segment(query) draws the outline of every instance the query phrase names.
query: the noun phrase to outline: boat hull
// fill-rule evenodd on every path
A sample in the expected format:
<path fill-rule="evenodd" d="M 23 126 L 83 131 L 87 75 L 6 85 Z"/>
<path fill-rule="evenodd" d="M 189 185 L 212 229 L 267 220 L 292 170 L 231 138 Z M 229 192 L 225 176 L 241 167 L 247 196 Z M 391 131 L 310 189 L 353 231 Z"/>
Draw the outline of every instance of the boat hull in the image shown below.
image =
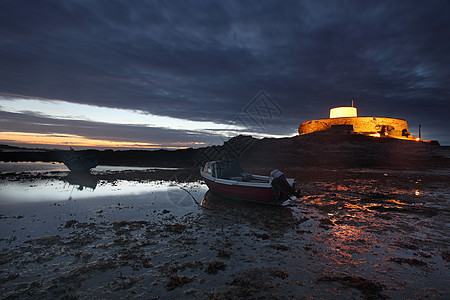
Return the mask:
<path fill-rule="evenodd" d="M 235 185 L 231 185 L 220 183 L 214 181 L 204 177 L 204 180 L 206 184 L 211 191 L 215 192 L 227 197 L 250 201 L 264 203 L 277 204 L 284 201 L 277 201 L 273 192 L 272 187 L 258 187 Z"/>
<path fill-rule="evenodd" d="M 98 164 L 98 162 L 97 158 L 93 157 L 87 157 L 79 156 L 81 157 L 76 157 L 64 160 L 63 162 L 66 166 L 71 172 L 79 172 L 77 173 L 84 172 L 88 172 L 91 168 L 95 168 Z"/>

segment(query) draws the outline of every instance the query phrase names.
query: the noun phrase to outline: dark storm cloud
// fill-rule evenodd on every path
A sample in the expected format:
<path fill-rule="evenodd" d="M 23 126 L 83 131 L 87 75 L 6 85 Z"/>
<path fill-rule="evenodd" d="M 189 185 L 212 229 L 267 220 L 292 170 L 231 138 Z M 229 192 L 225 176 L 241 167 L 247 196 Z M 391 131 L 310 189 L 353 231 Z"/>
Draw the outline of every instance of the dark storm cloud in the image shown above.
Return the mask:
<path fill-rule="evenodd" d="M 0 6 L 0 92 L 47 98 L 104 106 L 146 110 L 151 113 L 195 120 L 231 122 L 243 114 L 243 110 L 262 89 L 283 109 L 283 115 L 266 126 L 252 129 L 262 132 L 291 134 L 300 121 L 328 116 L 329 107 L 349 105 L 354 98 L 361 115 L 381 115 L 405 118 L 414 126 L 419 122 L 430 125 L 436 131 L 448 128 L 450 61 L 450 5 L 448 1 L 301 1 L 20 1 L 1 1 Z M 429 136 L 450 142 L 450 136 Z"/>

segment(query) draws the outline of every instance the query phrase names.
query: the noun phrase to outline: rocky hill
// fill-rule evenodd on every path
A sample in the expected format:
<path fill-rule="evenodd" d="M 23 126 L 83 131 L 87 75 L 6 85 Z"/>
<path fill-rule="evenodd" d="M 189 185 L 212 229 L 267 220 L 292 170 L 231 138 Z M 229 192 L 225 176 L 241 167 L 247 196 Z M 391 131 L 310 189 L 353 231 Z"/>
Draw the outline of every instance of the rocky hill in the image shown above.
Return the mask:
<path fill-rule="evenodd" d="M 266 138 L 260 140 L 245 136 L 240 136 L 233 138 L 220 147 L 199 149 L 198 153 L 201 158 L 202 154 L 221 153 L 223 158 L 235 158 L 240 160 L 248 166 L 264 166 L 268 168 L 297 167 L 353 168 L 380 168 L 403 169 L 435 169 L 450 168 L 450 147 L 443 147 L 436 144 L 385 138 L 375 138 L 358 135 L 332 135 L 319 133 L 280 139 Z M 222 158 L 218 155 L 210 158 Z"/>

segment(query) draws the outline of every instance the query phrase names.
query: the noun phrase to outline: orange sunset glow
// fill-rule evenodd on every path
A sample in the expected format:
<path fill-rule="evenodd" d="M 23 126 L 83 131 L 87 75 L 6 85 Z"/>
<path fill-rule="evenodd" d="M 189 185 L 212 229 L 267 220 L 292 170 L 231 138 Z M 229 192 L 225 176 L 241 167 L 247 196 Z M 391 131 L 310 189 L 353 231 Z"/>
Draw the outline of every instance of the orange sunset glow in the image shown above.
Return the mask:
<path fill-rule="evenodd" d="M 170 146 L 158 144 L 138 142 L 115 141 L 111 140 L 91 139 L 76 135 L 66 134 L 44 134 L 38 133 L 16 132 L 0 132 L 0 143 L 20 143 L 32 145 L 45 144 L 55 146 L 65 146 L 88 147 L 96 148 L 96 147 L 119 148 L 157 149 L 163 148 L 170 149 L 182 149 L 187 148 L 185 145 L 177 144 Z"/>

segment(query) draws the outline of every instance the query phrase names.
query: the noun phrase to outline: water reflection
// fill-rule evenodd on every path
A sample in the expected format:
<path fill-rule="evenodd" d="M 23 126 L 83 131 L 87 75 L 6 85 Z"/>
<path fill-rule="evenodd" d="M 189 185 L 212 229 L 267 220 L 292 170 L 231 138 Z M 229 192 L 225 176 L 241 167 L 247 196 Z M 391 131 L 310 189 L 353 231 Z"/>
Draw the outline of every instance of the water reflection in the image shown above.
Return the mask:
<path fill-rule="evenodd" d="M 111 181 L 97 180 L 95 176 L 91 175 L 86 175 L 82 177 L 75 177 L 69 176 L 59 179 L 37 179 L 33 180 L 3 181 L 0 186 L 0 203 L 29 202 L 56 201 L 65 201 L 69 199 L 80 199 L 109 196 L 114 197 L 125 195 L 139 195 L 158 191 L 166 193 L 168 187 L 167 183 L 151 181 L 147 182 L 143 182 L 122 180 Z"/>
<path fill-rule="evenodd" d="M 302 198 L 299 204 L 317 212 L 317 221 L 313 226 L 319 231 L 315 237 L 317 242 L 326 244 L 330 252 L 323 255 L 330 256 L 335 262 L 336 266 L 345 265 L 354 265 L 356 260 L 367 265 L 371 265 L 371 260 L 380 261 L 377 255 L 384 251 L 382 261 L 387 256 L 404 255 L 396 249 L 407 250 L 427 249 L 430 237 L 431 227 L 440 227 L 440 220 L 431 218 L 440 214 L 440 207 L 448 207 L 448 200 L 441 196 L 442 192 L 449 188 L 444 179 L 436 176 L 431 177 L 434 186 L 432 192 L 417 189 L 416 185 L 424 180 L 417 180 L 414 175 L 406 176 L 390 176 L 389 182 L 383 178 L 376 179 L 357 179 L 353 178 L 337 180 L 333 182 L 313 182 L 304 185 L 304 189 L 309 191 L 309 195 Z M 387 263 L 379 262 L 378 267 L 386 269 Z M 354 256 L 369 253 L 363 258 Z M 444 237 L 440 236 L 437 240 L 441 242 Z"/>
<path fill-rule="evenodd" d="M 97 177 L 89 173 L 82 173 L 84 174 L 76 173 L 70 173 L 70 174 L 63 178 L 62 179 L 71 185 L 75 186 L 78 190 L 82 191 L 86 188 L 91 189 L 93 192 L 97 186 L 98 182 L 98 181 Z"/>
<path fill-rule="evenodd" d="M 298 222 L 297 216 L 292 212 L 291 208 L 279 205 L 270 205 L 247 201 L 227 198 L 209 190 L 205 194 L 201 203 L 202 207 L 206 209 L 205 213 L 211 212 L 215 215 L 210 220 L 213 227 L 218 225 L 217 219 L 224 220 L 229 220 L 231 226 L 237 223 L 245 223 L 254 228 L 259 228 L 268 231 L 269 234 L 274 236 L 279 235 L 293 229 L 297 226 Z"/>
<path fill-rule="evenodd" d="M 38 173 L 53 172 L 61 173 L 69 171 L 67 167 L 62 163 L 56 162 L 0 162 L 0 174 L 11 173 L 19 173 L 23 172 Z M 162 170 L 174 171 L 181 169 L 179 168 L 149 167 L 121 166 L 102 165 L 98 165 L 98 166 L 90 170 L 90 174 L 99 174 L 111 172 L 134 171 L 143 171 Z"/>
<path fill-rule="evenodd" d="M 68 171 L 67 167 L 63 163 L 49 162 L 0 162 L 0 173 L 13 173 L 28 172 L 32 173 L 45 172 L 64 172 Z"/>
<path fill-rule="evenodd" d="M 272 211 L 277 210 L 283 206 L 267 205 L 267 204 L 248 201 L 237 199 L 232 199 L 223 196 L 208 189 L 203 198 L 201 203 L 203 207 L 212 210 L 219 210 L 232 211 L 236 210 L 243 211 L 251 209 L 255 210 L 256 209 L 262 211 Z"/>
<path fill-rule="evenodd" d="M 204 196 L 201 203 L 202 207 L 212 210 L 215 210 L 219 208 L 223 209 L 230 208 L 230 209 L 236 206 L 236 201 L 239 201 L 237 200 L 231 200 L 211 191 L 212 190 L 208 190 L 204 195 Z M 240 200 L 239 203 L 241 202 Z"/>

